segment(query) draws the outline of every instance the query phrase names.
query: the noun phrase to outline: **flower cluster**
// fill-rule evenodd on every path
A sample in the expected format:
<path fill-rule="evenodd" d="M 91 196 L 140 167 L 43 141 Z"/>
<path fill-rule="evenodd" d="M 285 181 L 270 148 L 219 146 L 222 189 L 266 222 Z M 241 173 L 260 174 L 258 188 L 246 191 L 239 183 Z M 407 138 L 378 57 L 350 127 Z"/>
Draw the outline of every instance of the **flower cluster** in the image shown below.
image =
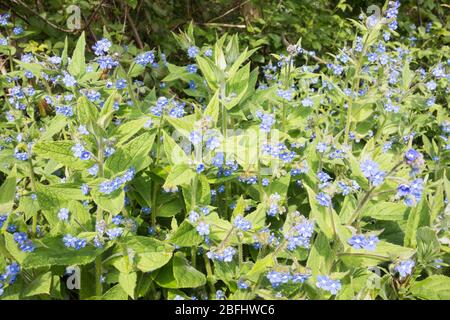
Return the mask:
<path fill-rule="evenodd" d="M 9 285 L 13 284 L 16 280 L 18 274 L 20 273 L 21 269 L 18 263 L 14 262 L 6 266 L 5 271 L 4 273 L 0 274 L 0 297 L 3 295 L 4 291 L 5 285 Z"/>
<path fill-rule="evenodd" d="M 378 237 L 374 235 L 372 235 L 354 234 L 351 238 L 349 238 L 347 242 L 350 245 L 355 249 L 363 249 L 371 251 L 375 251 L 377 244 L 379 241 Z"/>
<path fill-rule="evenodd" d="M 385 171 L 380 170 L 379 167 L 378 163 L 375 162 L 369 159 L 362 161 L 360 165 L 360 168 L 363 174 L 374 186 L 378 186 L 382 184 L 386 175 Z"/>
<path fill-rule="evenodd" d="M 87 243 L 86 239 L 83 239 L 75 237 L 70 234 L 68 234 L 63 237 L 63 239 L 64 245 L 68 248 L 72 248 L 78 250 L 85 247 L 87 244 Z"/>
<path fill-rule="evenodd" d="M 133 168 L 129 168 L 126 173 L 121 176 L 115 178 L 111 180 L 107 180 L 101 183 L 99 187 L 99 191 L 102 193 L 106 194 L 110 194 L 117 190 L 121 188 L 123 184 L 125 184 L 133 179 L 135 173 L 135 169 Z"/>
<path fill-rule="evenodd" d="M 27 234 L 24 232 L 15 232 L 13 235 L 13 237 L 16 243 L 19 245 L 19 249 L 24 252 L 33 252 L 35 249 L 35 247 L 31 240 L 29 239 Z"/>
<path fill-rule="evenodd" d="M 224 248 L 224 249 L 217 252 L 211 251 L 207 252 L 207 257 L 212 260 L 215 260 L 225 262 L 230 262 L 234 259 L 233 258 L 237 252 L 235 248 L 234 248 L 230 246 Z"/>
<path fill-rule="evenodd" d="M 403 279 L 412 274 L 412 271 L 415 265 L 415 262 L 412 260 L 406 260 L 404 261 L 400 261 L 394 268 L 395 271 L 399 273 L 401 279 Z"/>
<path fill-rule="evenodd" d="M 302 248 L 309 248 L 312 235 L 313 235 L 315 222 L 307 220 L 304 216 L 303 218 L 297 210 L 291 214 L 291 219 L 296 222 L 293 223 L 289 230 L 285 232 L 284 236 L 287 242 L 287 246 L 288 250 L 294 250 L 299 247 Z"/>
<path fill-rule="evenodd" d="M 300 284 L 305 282 L 311 275 L 309 274 L 286 272 L 272 270 L 268 272 L 266 276 L 273 288 L 278 288 L 280 285 L 289 283 L 290 282 L 294 284 Z"/>
<path fill-rule="evenodd" d="M 423 183 L 424 183 L 423 179 L 419 178 L 414 180 L 409 184 L 400 184 L 397 189 L 397 195 L 399 198 L 403 198 L 404 203 L 408 206 L 413 206 L 420 201 L 422 197 L 423 188 Z"/>
<path fill-rule="evenodd" d="M 237 229 L 244 231 L 248 231 L 252 229 L 252 223 L 246 219 L 241 215 L 239 215 L 235 217 L 233 224 Z"/>
<path fill-rule="evenodd" d="M 330 294 L 335 295 L 340 291 L 342 286 L 340 281 L 338 280 L 333 280 L 328 277 L 329 276 L 325 276 L 319 275 L 321 276 L 317 276 L 317 280 L 316 285 L 319 288 L 330 292 Z"/>

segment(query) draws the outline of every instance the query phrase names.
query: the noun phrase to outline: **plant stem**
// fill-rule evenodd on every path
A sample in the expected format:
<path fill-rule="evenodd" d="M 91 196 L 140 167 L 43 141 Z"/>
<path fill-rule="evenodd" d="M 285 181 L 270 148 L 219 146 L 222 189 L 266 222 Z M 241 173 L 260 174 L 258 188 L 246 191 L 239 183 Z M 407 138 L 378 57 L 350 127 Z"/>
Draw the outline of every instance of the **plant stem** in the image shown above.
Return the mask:
<path fill-rule="evenodd" d="M 151 212 L 151 223 L 152 227 L 155 227 L 156 225 L 157 205 L 156 201 L 159 185 L 155 180 L 153 180 L 152 185 L 152 202 L 151 207 L 152 205 Z"/>
<path fill-rule="evenodd" d="M 328 209 L 330 216 L 333 232 L 334 237 L 337 238 L 337 232 L 335 223 L 333 215 L 333 211 L 331 205 L 328 208 Z"/>
<path fill-rule="evenodd" d="M 191 210 L 195 210 L 196 204 L 196 195 L 198 179 L 198 175 L 195 175 L 192 182 L 191 199 Z M 195 269 L 196 265 L 197 246 L 193 246 L 192 245 L 191 250 L 192 265 Z"/>
<path fill-rule="evenodd" d="M 376 187 L 377 186 L 372 186 L 366 193 L 363 198 L 359 203 L 355 211 L 348 221 L 348 224 L 352 224 L 358 217 L 362 209 L 366 203 L 367 203 Z M 403 163 L 402 159 L 400 162 L 396 164 L 386 176 L 387 177 L 397 170 L 397 168 Z"/>
<path fill-rule="evenodd" d="M 101 297 L 103 293 L 102 292 L 103 290 L 101 281 L 102 267 L 102 258 L 100 253 L 95 260 L 95 282 L 96 294 L 97 298 Z M 100 136 L 97 141 L 98 151 L 97 157 L 98 161 L 98 168 L 99 166 L 98 174 L 100 178 L 104 177 L 104 149 L 103 142 Z M 97 204 L 96 217 L 96 226 L 103 218 L 103 211 Z"/>
<path fill-rule="evenodd" d="M 220 96 L 221 94 L 220 102 L 222 114 L 222 132 L 224 144 L 224 161 L 226 164 L 227 158 L 227 111 L 225 106 L 222 100 L 225 96 L 225 84 L 221 84 L 220 91 L 221 89 Z M 231 186 L 230 182 L 226 182 L 225 189 L 225 197 L 224 214 L 227 218 L 228 216 L 228 208 L 230 197 L 230 190 Z"/>
<path fill-rule="evenodd" d="M 365 39 L 363 46 L 363 47 L 358 60 L 356 64 L 355 71 L 353 78 L 351 96 L 348 104 L 346 121 L 344 137 L 344 144 L 347 145 L 348 143 L 350 129 L 351 123 L 352 108 L 355 98 L 354 99 L 354 94 L 358 94 L 359 89 L 360 85 L 360 80 L 359 78 L 362 65 L 362 61 L 365 56 L 365 53 L 367 49 L 367 40 L 369 36 Z"/>
<path fill-rule="evenodd" d="M 243 246 L 241 242 L 239 242 L 238 245 L 238 249 L 239 265 L 239 269 L 242 269 L 243 261 L 244 263 L 243 252 Z M 240 237 L 239 240 L 240 241 L 241 241 Z"/>
<path fill-rule="evenodd" d="M 191 263 L 193 268 L 196 268 L 196 260 L 197 252 L 197 248 L 196 246 L 192 246 L 191 249 Z"/>
<path fill-rule="evenodd" d="M 30 155 L 29 159 L 28 157 L 28 162 L 30 174 L 30 178 L 32 190 L 34 192 L 36 192 L 36 179 L 34 173 L 32 160 Z M 31 231 L 33 236 L 36 236 L 37 232 L 37 226 L 38 216 L 39 212 L 37 212 L 33 215 L 32 222 L 32 229 Z"/>
<path fill-rule="evenodd" d="M 213 274 L 211 265 L 210 261 L 205 252 L 203 254 L 205 266 L 207 274 L 207 281 L 211 292 L 211 296 L 215 293 L 215 289 L 213 279 Z"/>
<path fill-rule="evenodd" d="M 95 276 L 96 284 L 95 286 L 96 290 L 96 294 L 97 298 L 100 298 L 101 297 L 103 293 L 102 292 L 103 290 L 101 281 L 102 265 L 102 259 L 101 254 L 97 256 L 95 260 Z"/>

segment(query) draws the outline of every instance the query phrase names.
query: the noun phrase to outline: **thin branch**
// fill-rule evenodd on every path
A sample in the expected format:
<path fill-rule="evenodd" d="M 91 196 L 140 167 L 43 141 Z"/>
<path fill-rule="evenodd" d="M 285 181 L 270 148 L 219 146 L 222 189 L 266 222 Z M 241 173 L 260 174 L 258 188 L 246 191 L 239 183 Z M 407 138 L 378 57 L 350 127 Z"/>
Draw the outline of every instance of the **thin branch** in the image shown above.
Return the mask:
<path fill-rule="evenodd" d="M 231 13 L 237 9 L 239 9 L 244 5 L 249 2 L 251 1 L 249 0 L 247 0 L 243 2 L 238 4 L 238 5 L 225 12 L 225 13 L 219 16 L 208 21 L 207 23 L 211 23 L 224 17 Z"/>
<path fill-rule="evenodd" d="M 246 27 L 246 25 L 238 24 L 238 25 L 223 23 L 199 23 L 199 25 L 209 26 L 214 27 L 219 27 L 232 28 L 236 28 L 245 29 Z"/>
<path fill-rule="evenodd" d="M 125 5 L 125 14 L 128 21 L 133 32 L 137 44 L 139 48 L 139 49 L 143 49 L 144 47 L 141 39 L 134 23 L 129 13 L 129 11 L 127 5 Z"/>
<path fill-rule="evenodd" d="M 10 0 L 14 3 L 26 9 L 42 20 L 48 25 L 57 30 L 67 33 L 75 34 L 76 33 L 80 31 L 78 30 L 71 30 L 63 28 L 55 24 L 43 17 L 37 12 L 26 4 L 20 0 Z"/>
<path fill-rule="evenodd" d="M 85 30 L 90 27 L 90 25 L 100 9 L 105 1 L 106 0 L 102 0 L 100 4 L 95 8 L 94 12 L 90 15 L 88 20 L 86 24 L 83 29 L 84 30 Z"/>

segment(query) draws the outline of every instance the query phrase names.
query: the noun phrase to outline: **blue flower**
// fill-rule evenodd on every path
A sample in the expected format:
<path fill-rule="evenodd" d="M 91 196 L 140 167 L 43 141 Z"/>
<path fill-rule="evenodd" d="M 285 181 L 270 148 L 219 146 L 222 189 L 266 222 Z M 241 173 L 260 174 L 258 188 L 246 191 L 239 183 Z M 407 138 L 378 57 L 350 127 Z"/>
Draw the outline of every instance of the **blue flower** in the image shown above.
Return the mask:
<path fill-rule="evenodd" d="M 24 161 L 28 160 L 29 156 L 27 152 L 21 152 L 15 151 L 14 156 L 15 158 L 19 160 Z"/>
<path fill-rule="evenodd" d="M 282 284 L 284 284 L 288 283 L 291 279 L 292 277 L 290 273 L 279 272 L 272 270 L 266 276 L 273 288 L 277 288 L 278 287 Z"/>
<path fill-rule="evenodd" d="M 277 95 L 284 99 L 288 101 L 290 101 L 292 100 L 295 93 L 295 92 L 292 88 L 284 90 L 280 89 L 277 90 Z"/>
<path fill-rule="evenodd" d="M 120 63 L 112 58 L 113 57 L 107 56 L 102 56 L 98 58 L 97 61 L 99 65 L 100 69 L 105 70 L 110 70 L 118 66 L 119 64 Z"/>
<path fill-rule="evenodd" d="M 92 47 L 96 56 L 102 56 L 108 53 L 110 48 L 112 44 L 111 41 L 105 38 L 103 38 L 95 43 Z"/>
<path fill-rule="evenodd" d="M 19 245 L 19 249 L 24 252 L 30 252 L 34 251 L 35 247 L 31 241 L 30 239 L 29 241 L 27 234 L 23 232 L 16 232 L 13 234 L 13 238 L 15 242 Z"/>
<path fill-rule="evenodd" d="M 58 219 L 62 221 L 68 221 L 69 217 L 69 213 L 70 213 L 68 209 L 66 208 L 61 208 L 58 213 Z"/>
<path fill-rule="evenodd" d="M 66 87 L 72 87 L 76 85 L 77 83 L 77 82 L 73 76 L 67 73 L 66 73 L 63 78 L 63 82 Z"/>
<path fill-rule="evenodd" d="M 333 280 L 326 276 L 317 276 L 317 280 L 316 285 L 317 287 L 329 292 L 334 295 L 338 293 L 341 289 L 341 284 L 339 280 Z"/>
<path fill-rule="evenodd" d="M 138 55 L 135 59 L 136 63 L 140 65 L 145 66 L 154 62 L 155 55 L 154 54 L 152 51 L 148 51 Z"/>
<path fill-rule="evenodd" d="M 376 248 L 376 246 L 379 241 L 378 237 L 374 236 L 366 236 L 361 234 L 359 235 L 353 235 L 349 240 L 348 238 L 348 243 L 355 249 L 365 249 L 370 251 L 374 251 Z"/>
<path fill-rule="evenodd" d="M 124 218 L 121 214 L 119 214 L 111 218 L 113 224 L 118 225 L 119 225 L 123 222 Z"/>
<path fill-rule="evenodd" d="M 186 66 L 186 69 L 188 73 L 196 73 L 198 69 L 197 65 L 195 64 L 190 64 Z"/>
<path fill-rule="evenodd" d="M 409 149 L 405 154 L 405 159 L 408 164 L 410 164 L 414 162 L 414 161 L 420 157 L 420 153 L 417 151 L 413 149 Z"/>
<path fill-rule="evenodd" d="M 151 113 L 159 117 L 162 115 L 164 108 L 168 105 L 169 101 L 167 98 L 162 96 L 158 98 L 155 106 L 150 109 Z"/>
<path fill-rule="evenodd" d="M 316 199 L 321 206 L 328 207 L 331 205 L 331 197 L 329 195 L 322 192 L 321 192 L 316 195 Z"/>
<path fill-rule="evenodd" d="M 115 85 L 118 90 L 126 88 L 127 84 L 127 81 L 124 79 L 122 78 L 117 80 Z"/>
<path fill-rule="evenodd" d="M 234 256 L 236 253 L 236 249 L 235 249 L 232 247 L 228 246 L 220 253 L 218 253 L 210 251 L 206 254 L 209 259 L 214 260 L 226 262 L 230 262 L 232 261 Z"/>
<path fill-rule="evenodd" d="M 60 106 L 56 106 L 55 109 L 56 114 L 60 114 L 66 116 L 64 117 L 69 117 L 73 116 L 73 110 L 71 106 L 66 105 L 62 105 Z"/>
<path fill-rule="evenodd" d="M 203 138 L 201 132 L 197 130 L 194 130 L 190 132 L 189 136 L 189 140 L 190 140 L 192 144 L 197 145 L 201 143 Z"/>
<path fill-rule="evenodd" d="M 233 223 L 236 228 L 243 231 L 248 231 L 252 229 L 252 223 L 246 219 L 241 215 L 239 215 L 234 219 L 234 223 Z"/>
<path fill-rule="evenodd" d="M 200 222 L 196 228 L 197 231 L 200 235 L 205 236 L 209 235 L 210 231 L 210 227 L 209 224 L 203 223 L 205 222 Z"/>
<path fill-rule="evenodd" d="M 190 46 L 187 51 L 187 54 L 189 58 L 193 59 L 197 56 L 200 51 L 200 49 L 198 47 L 194 46 Z"/>
<path fill-rule="evenodd" d="M 116 228 L 108 229 L 106 232 L 107 235 L 110 240 L 113 240 L 119 237 L 123 234 L 123 228 L 118 227 Z"/>
<path fill-rule="evenodd" d="M 360 168 L 364 176 L 375 186 L 377 186 L 383 183 L 385 176 L 385 172 L 380 170 L 379 167 L 378 163 L 375 162 L 371 160 L 365 160 L 360 164 Z"/>
<path fill-rule="evenodd" d="M 91 156 L 90 152 L 86 151 L 82 145 L 78 143 L 71 148 L 74 156 L 81 159 L 82 160 L 89 160 Z"/>
<path fill-rule="evenodd" d="M 250 286 L 248 282 L 247 282 L 241 278 L 240 278 L 237 283 L 238 288 L 242 290 L 245 290 L 249 288 L 249 286 Z"/>
<path fill-rule="evenodd" d="M 210 57 L 212 56 L 213 52 L 211 48 L 208 48 L 204 53 L 205 56 Z"/>
<path fill-rule="evenodd" d="M 5 223 L 8 217 L 7 215 L 0 215 L 0 228 L 2 228 L 4 223 Z"/>
<path fill-rule="evenodd" d="M 205 170 L 205 168 L 204 164 L 201 163 L 197 165 L 196 172 L 199 174 Z"/>
<path fill-rule="evenodd" d="M 9 13 L 5 13 L 0 15 L 0 24 L 1 26 L 5 26 L 7 25 L 9 21 L 10 15 Z"/>
<path fill-rule="evenodd" d="M 192 210 L 192 212 L 191 210 L 188 216 L 188 220 L 192 223 L 195 223 L 199 218 L 200 216 L 196 211 Z"/>
<path fill-rule="evenodd" d="M 69 248 L 73 248 L 77 250 L 78 250 L 85 247 L 87 243 L 88 242 L 84 239 L 80 239 L 69 234 L 68 234 L 63 237 L 63 239 L 64 245 Z"/>
<path fill-rule="evenodd" d="M 91 168 L 88 169 L 88 173 L 93 176 L 96 176 L 98 172 L 98 164 L 94 164 Z"/>
<path fill-rule="evenodd" d="M 401 279 L 403 279 L 405 278 L 412 273 L 412 270 L 415 265 L 415 262 L 412 260 L 404 260 L 406 261 L 401 261 L 399 264 L 394 267 L 394 270 L 399 273 Z"/>
<path fill-rule="evenodd" d="M 58 65 L 61 63 L 62 59 L 61 57 L 57 56 L 52 56 L 48 58 L 48 61 L 53 64 Z"/>
<path fill-rule="evenodd" d="M 271 128 L 275 122 L 275 115 L 271 114 L 267 114 L 260 110 L 256 112 L 256 116 L 261 119 L 262 123 L 261 121 L 260 129 L 266 132 L 270 132 Z"/>

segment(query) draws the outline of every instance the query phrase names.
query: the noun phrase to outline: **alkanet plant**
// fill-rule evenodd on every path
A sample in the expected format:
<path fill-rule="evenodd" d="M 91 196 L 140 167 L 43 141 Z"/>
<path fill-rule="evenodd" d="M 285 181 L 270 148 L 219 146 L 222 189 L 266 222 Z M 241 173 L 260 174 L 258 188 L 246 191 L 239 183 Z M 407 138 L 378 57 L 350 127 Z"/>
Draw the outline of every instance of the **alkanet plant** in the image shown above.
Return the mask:
<path fill-rule="evenodd" d="M 419 56 L 395 37 L 398 2 L 388 2 L 383 18 L 354 23 L 357 36 L 338 52 L 320 58 L 297 43 L 290 45 L 285 53 L 268 57 L 264 68 L 252 68 L 251 56 L 258 48 L 240 49 L 238 35 L 224 35 L 214 44 L 195 43 L 193 26 L 175 37 L 186 57 L 186 65 L 174 65 L 158 50 L 132 52 L 111 42 L 107 37 L 87 46 L 83 33 L 70 55 L 68 46 L 50 56 L 23 52 L 15 56 L 9 38 L 1 42 L 0 49 L 10 68 L 0 76 L 2 103 L 1 107 L 0 270 L 0 298 L 9 299 L 49 297 L 56 299 L 360 299 L 450 299 L 449 257 L 449 176 L 450 122 L 448 104 L 450 61 L 423 66 Z M 68 288 L 66 267 L 79 267 L 80 288 Z M 2 14 L 2 28 L 8 30 L 14 27 Z"/>

